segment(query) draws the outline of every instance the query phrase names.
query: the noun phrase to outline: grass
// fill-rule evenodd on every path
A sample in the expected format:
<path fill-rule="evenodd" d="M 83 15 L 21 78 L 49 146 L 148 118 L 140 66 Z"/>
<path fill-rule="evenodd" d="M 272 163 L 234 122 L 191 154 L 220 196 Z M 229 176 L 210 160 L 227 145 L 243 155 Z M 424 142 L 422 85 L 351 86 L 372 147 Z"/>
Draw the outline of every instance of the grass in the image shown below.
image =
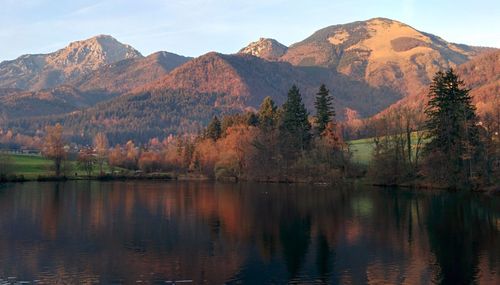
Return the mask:
<path fill-rule="evenodd" d="M 40 176 L 50 176 L 54 175 L 53 166 L 53 162 L 41 156 L 33 155 L 12 154 L 8 156 L 12 163 L 12 167 L 11 172 L 18 176 L 23 175 L 26 179 L 31 180 L 37 179 Z M 71 171 L 69 171 L 70 177 L 74 177 L 76 173 L 78 177 L 86 177 L 87 173 L 78 168 L 76 161 L 68 161 Z M 92 175 L 97 176 L 99 175 L 99 171 L 97 166 L 95 166 Z M 106 164 L 103 170 L 107 173 L 111 172 L 110 168 Z M 122 169 L 115 169 L 119 171 L 122 170 L 127 171 Z"/>
<path fill-rule="evenodd" d="M 357 140 L 349 141 L 350 149 L 353 154 L 353 162 L 365 165 L 369 164 L 372 158 L 373 152 L 374 146 L 375 148 L 374 138 L 366 138 Z M 412 147 L 415 148 L 418 134 L 417 132 L 413 132 L 411 136 L 412 136 Z M 421 146 L 425 145 L 427 139 L 424 139 Z"/>
<path fill-rule="evenodd" d="M 361 139 L 357 140 L 349 141 L 350 149 L 353 155 L 353 157 L 352 155 L 353 162 L 365 165 L 368 165 L 371 160 L 373 152 L 374 145 L 374 141 L 373 138 L 369 138 L 365 139 Z"/>
<path fill-rule="evenodd" d="M 24 175 L 28 179 L 34 179 L 41 175 L 44 176 L 50 175 L 52 174 L 51 170 L 52 162 L 40 156 L 30 155 L 8 155 L 12 161 L 12 172 L 18 175 Z"/>

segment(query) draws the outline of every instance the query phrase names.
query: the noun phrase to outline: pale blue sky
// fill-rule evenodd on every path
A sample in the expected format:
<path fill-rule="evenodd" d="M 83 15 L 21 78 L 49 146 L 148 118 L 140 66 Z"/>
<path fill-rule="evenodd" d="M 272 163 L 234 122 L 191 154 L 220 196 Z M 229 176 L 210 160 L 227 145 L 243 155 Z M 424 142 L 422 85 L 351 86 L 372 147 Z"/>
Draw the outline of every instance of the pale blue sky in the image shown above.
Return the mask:
<path fill-rule="evenodd" d="M 192 56 L 197 56 L 210 51 L 232 53 L 260 37 L 271 37 L 287 45 L 302 40 L 318 29 L 331 25 L 378 17 L 390 18 L 404 22 L 422 31 L 435 34 L 449 41 L 474 45 L 500 47 L 500 0 L 381 0 L 377 1 L 363 0 L 199 0 L 16 0 L 0 0 L 0 60 L 13 59 L 22 54 L 50 52 L 63 47 L 72 41 L 83 39 L 99 34 L 110 34 L 120 41 L 132 45 L 145 55 L 161 50 Z"/>

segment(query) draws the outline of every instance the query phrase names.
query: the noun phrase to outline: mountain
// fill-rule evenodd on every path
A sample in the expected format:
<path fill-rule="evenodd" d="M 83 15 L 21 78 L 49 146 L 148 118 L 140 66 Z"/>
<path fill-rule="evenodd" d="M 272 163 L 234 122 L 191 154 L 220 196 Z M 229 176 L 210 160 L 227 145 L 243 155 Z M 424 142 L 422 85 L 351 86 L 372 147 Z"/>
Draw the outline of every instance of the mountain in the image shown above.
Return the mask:
<path fill-rule="evenodd" d="M 300 87 L 306 105 L 312 111 L 315 95 L 321 84 L 325 83 L 332 91 L 336 99 L 335 103 L 341 117 L 343 109 L 347 107 L 357 110 L 363 116 L 372 115 L 388 106 L 400 98 L 398 94 L 387 89 L 371 87 L 365 83 L 354 80 L 327 68 L 319 67 L 297 67 L 285 62 L 276 62 L 268 61 L 258 57 L 244 54 L 226 55 L 212 52 L 190 61 L 176 69 L 158 81 L 135 90 L 137 93 L 155 90 L 183 90 L 189 93 L 213 93 L 230 95 L 234 99 L 232 104 L 238 104 L 230 107 L 243 109 L 248 108 L 257 109 L 265 96 L 271 96 L 278 104 L 282 104 L 286 99 L 287 93 L 293 84 Z"/>
<path fill-rule="evenodd" d="M 113 143 L 122 143 L 130 139 L 140 142 L 145 142 L 153 137 L 163 138 L 169 134 L 196 133 L 215 115 L 228 114 L 257 109 L 266 96 L 271 96 L 278 104 L 282 104 L 286 99 L 288 91 L 293 84 L 300 86 L 306 106 L 312 111 L 316 92 L 322 82 L 327 82 L 335 97 L 335 104 L 339 117 L 344 117 L 343 110 L 351 110 L 361 116 L 372 115 L 385 108 L 401 97 L 397 94 L 388 90 L 371 87 L 365 83 L 354 80 L 329 69 L 320 67 L 295 67 L 285 62 L 272 62 L 253 56 L 241 54 L 231 55 L 209 53 L 192 60 L 177 68 L 158 81 L 135 89 L 128 94 L 120 96 L 92 107 L 78 110 L 69 114 L 47 117 L 27 118 L 19 117 L 11 120 L 8 126 L 16 130 L 26 129 L 33 133 L 49 124 L 62 123 L 76 141 L 90 141 L 89 137 L 80 134 L 92 135 L 98 130 L 106 131 Z"/>
<path fill-rule="evenodd" d="M 110 95 L 102 92 L 83 92 L 71 86 L 64 85 L 49 89 L 44 89 L 37 91 L 32 91 L 12 90 L 0 97 L 0 114 L 4 117 L 12 119 L 21 118 L 26 118 L 59 114 L 63 114 L 90 107 L 99 102 L 110 99 Z"/>
<path fill-rule="evenodd" d="M 66 47 L 53 53 L 32 55 L 24 55 L 14 60 L 1 62 L 0 65 L 0 88 L 17 88 L 29 90 L 36 90 L 54 87 L 98 69 L 106 65 L 126 59 L 141 58 L 142 56 L 139 52 L 130 46 L 119 42 L 111 36 L 101 35 L 85 40 L 71 43 Z"/>
<path fill-rule="evenodd" d="M 487 49 L 451 43 L 431 34 L 421 32 L 401 22 L 382 18 L 369 19 L 371 20 L 332 26 L 320 30 L 301 42 L 292 45 L 281 59 L 297 66 L 320 66 L 333 69 L 354 79 L 365 81 L 370 85 L 378 87 L 385 86 L 406 96 L 425 88 L 430 82 L 434 74 L 438 71 L 459 65 L 465 62 Z"/>
<path fill-rule="evenodd" d="M 168 74 L 170 71 L 192 59 L 190 58 L 167 52 L 161 51 L 152 54 L 146 57 L 138 57 L 122 60 L 102 67 L 97 70 L 76 78 L 68 83 L 84 91 L 97 90 L 105 90 L 111 93 L 125 93 L 137 87 L 157 80 Z"/>
<path fill-rule="evenodd" d="M 457 72 L 464 81 L 467 88 L 471 89 L 470 93 L 479 114 L 483 114 L 491 110 L 494 106 L 494 104 L 500 104 L 500 49 L 492 52 L 486 53 L 467 62 L 457 68 Z"/>
<path fill-rule="evenodd" d="M 268 60 L 272 61 L 277 60 L 283 56 L 286 52 L 288 48 L 284 45 L 273 39 L 265 38 L 260 38 L 258 41 L 250 43 L 248 46 L 240 50 L 238 53 L 243 54 L 247 54 L 262 58 Z"/>
<path fill-rule="evenodd" d="M 496 50 L 449 43 L 436 36 L 418 31 L 407 25 L 393 20 L 378 18 L 366 21 L 328 27 L 317 32 L 308 38 L 287 48 L 273 39 L 262 39 L 249 45 L 236 54 L 228 55 L 212 52 L 193 59 L 163 52 L 144 57 L 137 55 L 112 62 L 92 65 L 83 72 L 64 78 L 65 86 L 34 91 L 20 91 L 11 88 L 24 84 L 27 75 L 20 76 L 19 84 L 0 85 L 0 118 L 9 118 L 7 126 L 21 132 L 33 134 L 48 124 L 60 122 L 76 137 L 83 139 L 101 129 L 112 135 L 114 144 L 131 138 L 143 143 L 152 137 L 164 137 L 171 133 L 197 132 L 214 114 L 225 114 L 257 109 L 264 98 L 270 95 L 280 106 L 285 100 L 289 89 L 295 83 L 300 89 L 306 106 L 313 115 L 315 95 L 320 85 L 325 84 L 332 92 L 338 119 L 369 118 L 393 105 L 421 103 L 435 71 L 453 67 L 458 68 L 466 77 L 468 86 L 474 86 L 473 94 L 478 105 L 490 106 L 493 95 L 498 94 L 498 56 L 494 54 Z M 40 55 L 29 56 L 31 61 L 39 60 Z"/>
<path fill-rule="evenodd" d="M 487 52 L 457 67 L 456 71 L 459 76 L 464 82 L 466 88 L 470 89 L 470 94 L 477 109 L 477 113 L 481 115 L 491 110 L 494 104 L 500 104 L 500 50 Z M 428 102 L 428 88 L 425 89 L 406 97 L 392 105 L 387 109 L 382 111 L 378 116 L 381 116 L 398 107 L 402 107 L 415 108 L 417 105 Z"/>
<path fill-rule="evenodd" d="M 191 59 L 166 52 L 158 52 L 146 57 L 130 58 L 106 65 L 94 71 L 90 71 L 85 74 L 56 87 L 30 91 L 12 88 L 0 88 L 0 114 L 9 118 L 14 119 L 21 117 L 30 117 L 56 115 L 68 113 L 90 107 L 100 102 L 112 99 L 146 83 L 154 81 L 164 76 L 176 67 Z"/>

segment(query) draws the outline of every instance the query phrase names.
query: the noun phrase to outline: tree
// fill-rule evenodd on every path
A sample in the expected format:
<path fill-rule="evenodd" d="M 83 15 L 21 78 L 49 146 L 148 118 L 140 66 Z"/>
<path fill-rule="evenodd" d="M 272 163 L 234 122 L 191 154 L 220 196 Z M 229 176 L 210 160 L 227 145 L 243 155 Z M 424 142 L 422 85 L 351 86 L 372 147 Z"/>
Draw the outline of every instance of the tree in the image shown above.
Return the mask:
<path fill-rule="evenodd" d="M 6 178 L 8 174 L 10 174 L 12 170 L 12 160 L 8 154 L 6 152 L 0 151 L 0 180 L 2 180 L 2 178 Z"/>
<path fill-rule="evenodd" d="M 485 155 L 484 167 L 487 171 L 487 179 L 489 182 L 498 183 L 500 178 L 500 93 L 493 101 L 491 110 L 488 110 L 483 116 L 481 123 L 481 135 L 483 143 L 485 147 L 486 154 Z M 496 176 L 496 181 L 494 181 Z"/>
<path fill-rule="evenodd" d="M 258 112 L 258 120 L 259 128 L 263 130 L 269 130 L 275 127 L 277 119 L 277 108 L 274 101 L 273 101 L 271 97 L 267 96 L 263 101 Z"/>
<path fill-rule="evenodd" d="M 79 152 L 78 159 L 78 166 L 81 170 L 85 171 L 88 177 L 90 177 L 93 171 L 95 165 L 97 161 L 94 151 L 90 148 L 84 148 Z"/>
<path fill-rule="evenodd" d="M 322 135 L 326 128 L 328 124 L 333 121 L 335 114 L 333 107 L 333 99 L 325 85 L 323 84 L 320 88 L 319 92 L 317 94 L 315 104 L 316 112 L 315 121 L 318 135 L 322 136 Z"/>
<path fill-rule="evenodd" d="M 462 87 L 463 83 L 451 68 L 446 72 L 438 72 L 432 82 L 429 95 L 430 99 L 425 112 L 428 117 L 426 124 L 430 140 L 425 149 L 426 156 L 431 176 L 436 180 L 444 182 L 449 186 L 470 185 L 472 178 L 481 170 L 474 167 L 480 159 L 482 148 L 479 136 L 478 122 L 468 89 Z"/>
<path fill-rule="evenodd" d="M 311 138 L 310 129 L 311 131 L 311 125 L 308 120 L 308 112 L 302 100 L 300 92 L 297 86 L 293 85 L 288 94 L 287 102 L 284 102 L 280 128 L 280 134 L 283 141 L 286 146 L 291 152 L 295 154 L 308 148 Z"/>
<path fill-rule="evenodd" d="M 42 152 L 45 157 L 53 161 L 54 165 L 55 175 L 60 177 L 62 163 L 66 157 L 67 153 L 64 147 L 65 143 L 63 139 L 63 128 L 59 123 L 54 126 L 46 126 L 46 132 L 44 140 L 43 148 Z"/>
<path fill-rule="evenodd" d="M 101 132 L 99 132 L 94 139 L 94 146 L 96 153 L 96 161 L 99 167 L 99 172 L 101 176 L 104 174 L 103 167 L 105 162 L 107 158 L 108 150 L 108 140 L 105 134 Z"/>
<path fill-rule="evenodd" d="M 271 97 L 266 97 L 261 104 L 257 114 L 258 120 L 258 129 L 256 132 L 255 137 L 252 143 L 254 150 L 250 159 L 249 160 L 249 171 L 248 175 L 255 179 L 268 181 L 279 176 L 278 174 L 280 158 L 279 149 L 279 139 L 278 126 L 279 114 L 278 109 Z"/>
<path fill-rule="evenodd" d="M 221 136 L 222 132 L 221 123 L 217 116 L 214 116 L 212 120 L 209 124 L 206 130 L 206 136 L 207 138 L 211 138 L 213 141 L 217 141 Z"/>

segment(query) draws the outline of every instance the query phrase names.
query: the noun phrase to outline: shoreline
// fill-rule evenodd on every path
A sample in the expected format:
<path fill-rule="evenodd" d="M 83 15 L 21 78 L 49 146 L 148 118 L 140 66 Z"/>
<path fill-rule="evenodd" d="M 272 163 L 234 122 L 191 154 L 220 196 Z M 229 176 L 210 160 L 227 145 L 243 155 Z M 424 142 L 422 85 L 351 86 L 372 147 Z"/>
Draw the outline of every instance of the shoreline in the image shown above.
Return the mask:
<path fill-rule="evenodd" d="M 148 175 L 116 175 L 94 176 L 87 177 L 85 176 L 64 176 L 60 177 L 50 176 L 40 176 L 36 178 L 26 178 L 22 175 L 19 176 L 15 175 L 6 178 L 0 179 L 0 185 L 6 183 L 42 182 L 90 181 L 98 181 L 102 182 L 111 181 L 196 181 L 217 182 L 232 183 L 237 184 L 243 182 L 250 182 L 266 184 L 307 184 L 317 186 L 328 186 L 341 184 L 358 183 L 367 186 L 386 188 L 400 188 L 423 191 L 427 190 L 432 191 L 440 191 L 457 192 L 466 191 L 496 195 L 500 195 L 500 187 L 493 185 L 475 189 L 458 189 L 450 187 L 435 185 L 419 182 L 394 184 L 390 184 L 369 182 L 364 178 L 347 179 L 334 182 L 328 182 L 320 181 L 316 182 L 300 180 L 296 181 L 290 180 L 255 180 L 237 179 L 232 177 L 224 179 L 215 179 L 204 175 L 182 174 L 152 174 Z"/>

